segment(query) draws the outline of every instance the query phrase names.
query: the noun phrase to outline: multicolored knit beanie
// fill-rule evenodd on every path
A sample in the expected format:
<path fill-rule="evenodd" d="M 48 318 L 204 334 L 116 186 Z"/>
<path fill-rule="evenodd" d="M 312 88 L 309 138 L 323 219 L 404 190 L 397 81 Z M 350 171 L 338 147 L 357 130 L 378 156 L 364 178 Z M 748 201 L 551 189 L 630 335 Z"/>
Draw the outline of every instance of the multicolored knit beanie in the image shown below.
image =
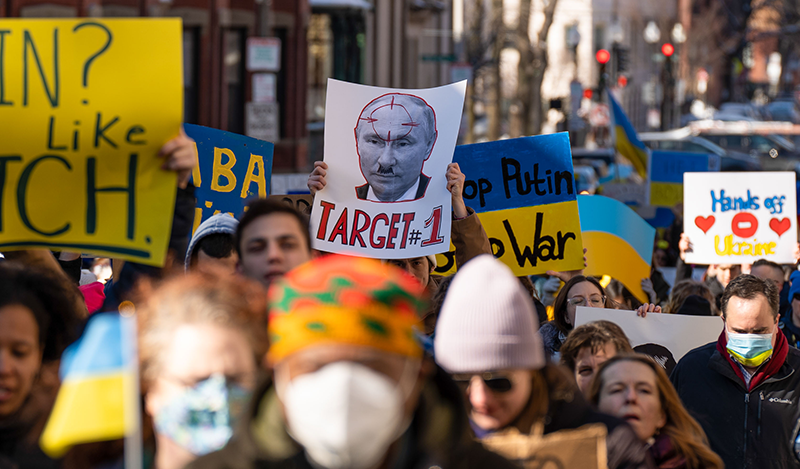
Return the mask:
<path fill-rule="evenodd" d="M 424 305 L 424 287 L 412 277 L 396 267 L 375 260 L 332 254 L 315 259 L 292 270 L 270 288 L 268 296 L 270 311 L 269 323 L 270 347 L 268 358 L 273 365 L 291 354 L 311 346 L 331 344 L 346 344 L 370 347 L 383 351 L 411 357 L 420 357 L 423 351 L 415 338 L 414 329 Z"/>

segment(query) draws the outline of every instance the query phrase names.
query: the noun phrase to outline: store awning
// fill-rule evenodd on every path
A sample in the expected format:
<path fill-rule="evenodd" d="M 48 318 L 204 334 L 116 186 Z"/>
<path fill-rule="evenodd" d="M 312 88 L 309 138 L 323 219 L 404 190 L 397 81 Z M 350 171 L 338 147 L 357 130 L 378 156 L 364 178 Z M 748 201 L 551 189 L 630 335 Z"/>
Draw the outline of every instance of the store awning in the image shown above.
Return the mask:
<path fill-rule="evenodd" d="M 328 9 L 352 9 L 369 10 L 373 9 L 372 3 L 366 0 L 310 0 L 310 4 L 311 8 Z"/>

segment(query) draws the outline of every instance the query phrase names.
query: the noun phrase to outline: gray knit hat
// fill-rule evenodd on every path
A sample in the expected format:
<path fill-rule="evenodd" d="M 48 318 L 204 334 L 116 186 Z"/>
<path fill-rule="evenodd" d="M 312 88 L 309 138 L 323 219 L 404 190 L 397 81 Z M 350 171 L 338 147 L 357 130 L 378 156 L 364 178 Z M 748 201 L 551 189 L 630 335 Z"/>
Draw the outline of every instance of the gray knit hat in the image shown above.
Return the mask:
<path fill-rule="evenodd" d="M 545 365 L 545 356 L 541 338 L 538 333 L 537 315 L 530 297 L 509 268 L 486 253 L 472 260 L 459 270 L 449 288 L 437 323 L 434 344 L 436 362 L 449 373 L 474 373 L 512 369 L 539 369 Z"/>

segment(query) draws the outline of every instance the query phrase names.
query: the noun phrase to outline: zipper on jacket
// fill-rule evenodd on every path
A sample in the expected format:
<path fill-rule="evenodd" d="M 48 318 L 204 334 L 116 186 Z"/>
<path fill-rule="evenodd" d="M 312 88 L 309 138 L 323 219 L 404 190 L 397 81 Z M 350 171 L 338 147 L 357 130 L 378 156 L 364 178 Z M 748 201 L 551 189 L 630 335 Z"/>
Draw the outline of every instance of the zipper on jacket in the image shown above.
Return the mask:
<path fill-rule="evenodd" d="M 762 390 L 760 393 L 760 397 L 757 416 L 757 438 L 761 439 L 760 438 L 761 432 L 761 416 L 762 404 L 764 400 L 764 395 Z"/>
<path fill-rule="evenodd" d="M 743 452 L 743 458 L 744 466 L 742 467 L 747 467 L 747 427 L 748 415 L 749 399 L 750 393 L 745 394 L 744 407 L 745 412 L 744 421 L 744 429 Z"/>

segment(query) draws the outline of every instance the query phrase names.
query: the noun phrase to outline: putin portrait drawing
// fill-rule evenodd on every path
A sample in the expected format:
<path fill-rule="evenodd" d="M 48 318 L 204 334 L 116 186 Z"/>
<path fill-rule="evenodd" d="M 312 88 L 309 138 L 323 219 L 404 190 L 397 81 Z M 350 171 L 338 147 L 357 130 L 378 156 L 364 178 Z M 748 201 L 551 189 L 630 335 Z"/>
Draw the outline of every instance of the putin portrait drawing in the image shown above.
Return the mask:
<path fill-rule="evenodd" d="M 416 96 L 400 93 L 388 93 L 373 100 L 363 108 L 354 131 L 361 172 L 367 183 L 355 188 L 358 199 L 379 202 L 398 202 L 416 200 L 424 197 L 430 178 L 423 173 L 424 164 L 430 156 L 437 138 L 435 111 L 422 99 Z"/>

